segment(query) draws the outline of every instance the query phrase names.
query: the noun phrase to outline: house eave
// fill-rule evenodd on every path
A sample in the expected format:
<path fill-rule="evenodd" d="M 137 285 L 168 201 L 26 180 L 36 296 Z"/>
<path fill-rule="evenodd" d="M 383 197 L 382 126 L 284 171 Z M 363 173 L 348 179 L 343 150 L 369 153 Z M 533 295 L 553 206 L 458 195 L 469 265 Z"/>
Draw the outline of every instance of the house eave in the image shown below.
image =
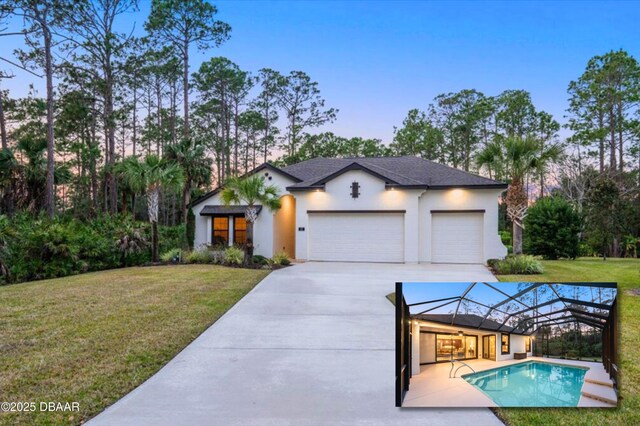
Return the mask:
<path fill-rule="evenodd" d="M 529 336 L 534 333 L 525 333 L 513 330 L 505 329 L 495 329 L 487 327 L 477 327 L 473 326 L 456 324 L 452 324 L 451 321 L 442 321 L 435 319 L 422 319 L 418 316 L 414 315 L 409 316 L 414 320 L 419 321 L 425 323 L 432 323 L 440 325 L 444 325 L 461 329 L 465 329 L 473 332 L 482 331 L 494 333 L 505 333 L 524 336 Z"/>
<path fill-rule="evenodd" d="M 508 184 L 504 183 L 500 183 L 496 184 L 492 184 L 470 185 L 454 185 L 456 184 L 448 185 L 429 185 L 427 189 L 432 190 L 438 190 L 461 189 L 501 189 L 503 190 L 508 188 Z"/>

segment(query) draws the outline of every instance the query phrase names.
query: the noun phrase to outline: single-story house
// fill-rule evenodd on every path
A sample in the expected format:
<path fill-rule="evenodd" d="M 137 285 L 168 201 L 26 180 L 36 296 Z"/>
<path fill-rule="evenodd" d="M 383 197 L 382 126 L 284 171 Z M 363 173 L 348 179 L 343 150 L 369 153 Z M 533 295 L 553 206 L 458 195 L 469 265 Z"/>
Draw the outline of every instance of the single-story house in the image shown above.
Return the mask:
<path fill-rule="evenodd" d="M 523 331 L 504 326 L 496 321 L 474 314 L 456 314 L 454 326 L 453 314 L 421 314 L 412 316 L 413 336 L 418 336 L 412 339 L 412 372 L 419 373 L 421 365 L 458 360 L 482 359 L 496 361 L 508 360 L 520 355 L 532 356 L 532 337 Z"/>
<path fill-rule="evenodd" d="M 267 184 L 278 186 L 282 195 L 282 208 L 275 213 L 262 208 L 254 225 L 254 253 L 268 257 L 283 250 L 291 258 L 299 260 L 416 263 L 420 262 L 459 263 L 484 263 L 487 259 L 504 257 L 508 252 L 498 236 L 498 198 L 508 185 L 503 183 L 417 157 L 406 156 L 369 158 L 316 158 L 281 168 L 265 163 L 247 174 L 263 176 Z M 195 245 L 228 244 L 243 244 L 246 238 L 245 206 L 223 206 L 218 188 L 193 201 L 191 205 L 196 219 Z"/>

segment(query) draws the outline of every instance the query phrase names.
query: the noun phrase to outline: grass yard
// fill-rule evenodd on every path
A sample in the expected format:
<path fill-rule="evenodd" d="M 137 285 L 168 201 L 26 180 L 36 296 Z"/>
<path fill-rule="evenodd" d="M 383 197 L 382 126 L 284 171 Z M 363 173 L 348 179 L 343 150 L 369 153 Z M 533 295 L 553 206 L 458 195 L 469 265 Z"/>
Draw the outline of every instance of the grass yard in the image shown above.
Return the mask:
<path fill-rule="evenodd" d="M 540 275 L 509 275 L 497 276 L 502 281 L 614 281 L 618 283 L 618 297 L 620 321 L 620 335 L 621 401 L 618 409 L 500 409 L 496 412 L 508 424 L 514 426 L 534 425 L 538 426 L 565 425 L 569 426 L 584 425 L 640 425 L 640 350 L 640 291 L 640 259 L 609 259 L 605 261 L 592 258 L 582 258 L 574 261 L 543 261 L 545 273 Z"/>
<path fill-rule="evenodd" d="M 78 424 L 97 414 L 150 377 L 232 306 L 267 275 L 267 271 L 230 268 L 206 265 L 171 266 L 128 268 L 0 287 L 0 401 L 31 402 L 80 402 L 80 412 L 70 413 L 41 412 L 29 413 L 0 413 L 0 424 Z"/>

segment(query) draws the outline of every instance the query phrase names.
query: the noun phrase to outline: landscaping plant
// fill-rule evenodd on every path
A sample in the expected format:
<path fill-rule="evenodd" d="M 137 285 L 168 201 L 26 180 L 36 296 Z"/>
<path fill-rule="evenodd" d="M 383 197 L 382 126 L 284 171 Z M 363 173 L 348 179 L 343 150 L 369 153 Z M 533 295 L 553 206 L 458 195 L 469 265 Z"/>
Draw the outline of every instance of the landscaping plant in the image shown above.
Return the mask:
<path fill-rule="evenodd" d="M 241 249 L 235 246 L 231 246 L 226 249 L 224 253 L 224 263 L 231 265 L 242 265 L 244 261 L 245 256 L 245 252 Z"/>
<path fill-rule="evenodd" d="M 161 261 L 167 263 L 174 262 L 178 262 L 181 260 L 182 254 L 182 250 L 178 248 L 175 248 L 163 253 L 160 257 Z"/>
<path fill-rule="evenodd" d="M 504 275 L 505 274 L 540 274 L 544 272 L 544 270 L 540 260 L 533 256 L 529 255 L 508 255 L 505 259 L 491 262 L 492 266 L 498 274 Z"/>
<path fill-rule="evenodd" d="M 579 253 L 579 234 L 581 230 L 581 218 L 570 203 L 558 196 L 540 198 L 534 205 L 529 208 L 525 223 L 526 227 L 525 244 L 528 253 L 541 256 L 545 259 L 555 260 L 561 258 L 575 259 Z"/>
<path fill-rule="evenodd" d="M 121 164 L 120 172 L 131 187 L 140 192 L 145 192 L 147 199 L 147 206 L 148 218 L 152 228 L 152 252 L 151 256 L 154 263 L 159 261 L 158 223 L 159 203 L 160 190 L 179 187 L 183 181 L 182 169 L 177 164 L 166 161 L 154 155 L 148 155 L 142 162 L 135 156 L 128 157 Z"/>
<path fill-rule="evenodd" d="M 282 251 L 277 253 L 273 255 L 272 260 L 273 264 L 285 266 L 290 265 L 290 260 L 285 252 Z"/>

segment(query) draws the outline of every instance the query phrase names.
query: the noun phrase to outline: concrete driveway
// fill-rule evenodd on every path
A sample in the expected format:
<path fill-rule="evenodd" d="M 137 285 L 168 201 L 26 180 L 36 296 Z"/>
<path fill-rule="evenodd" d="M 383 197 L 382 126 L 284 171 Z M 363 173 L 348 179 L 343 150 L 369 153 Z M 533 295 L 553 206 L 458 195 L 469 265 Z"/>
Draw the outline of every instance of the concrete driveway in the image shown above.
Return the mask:
<path fill-rule="evenodd" d="M 296 425 L 342 424 L 385 425 L 499 425 L 503 424 L 487 409 L 398 409 L 394 407 L 395 361 L 394 307 L 384 296 L 394 291 L 395 281 L 496 281 L 485 267 L 478 265 L 413 265 L 391 264 L 325 263 L 310 262 L 273 272 L 236 305 L 155 375 L 91 421 L 91 425 Z"/>

